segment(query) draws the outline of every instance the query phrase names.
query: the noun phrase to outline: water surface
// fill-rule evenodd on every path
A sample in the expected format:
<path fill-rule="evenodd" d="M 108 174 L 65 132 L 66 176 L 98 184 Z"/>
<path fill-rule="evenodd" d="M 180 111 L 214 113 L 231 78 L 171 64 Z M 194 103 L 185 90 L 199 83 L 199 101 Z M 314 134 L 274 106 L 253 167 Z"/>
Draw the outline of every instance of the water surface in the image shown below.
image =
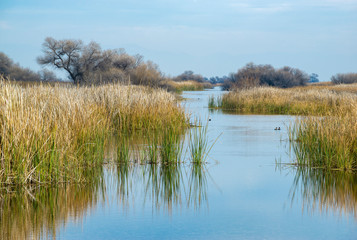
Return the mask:
<path fill-rule="evenodd" d="M 200 118 L 203 122 L 208 121 L 208 132 L 211 143 L 219 137 L 210 153 L 208 163 L 203 166 L 194 166 L 188 162 L 173 166 L 147 165 L 131 165 L 105 166 L 102 175 L 95 183 L 88 185 L 79 185 L 54 188 L 44 188 L 13 190 L 12 194 L 3 194 L 1 201 L 1 230 L 3 239 L 45 238 L 68 239 L 356 239 L 357 233 L 357 179 L 355 174 L 330 173 L 302 170 L 275 163 L 291 163 L 294 159 L 294 154 L 290 152 L 287 136 L 287 128 L 294 117 L 275 115 L 271 116 L 255 115 L 238 115 L 225 113 L 207 108 L 209 96 L 223 94 L 217 89 L 197 92 L 184 92 L 183 97 L 187 99 L 184 104 L 193 119 Z M 275 131 L 274 127 L 281 127 L 281 131 Z"/>

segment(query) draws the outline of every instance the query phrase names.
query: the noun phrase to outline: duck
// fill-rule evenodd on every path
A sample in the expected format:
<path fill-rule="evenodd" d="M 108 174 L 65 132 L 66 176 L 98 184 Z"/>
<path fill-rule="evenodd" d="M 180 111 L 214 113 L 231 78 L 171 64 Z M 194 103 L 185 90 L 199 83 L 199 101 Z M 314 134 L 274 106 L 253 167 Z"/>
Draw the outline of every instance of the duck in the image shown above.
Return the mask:
<path fill-rule="evenodd" d="M 273 130 L 281 130 L 280 127 L 277 127 Z"/>

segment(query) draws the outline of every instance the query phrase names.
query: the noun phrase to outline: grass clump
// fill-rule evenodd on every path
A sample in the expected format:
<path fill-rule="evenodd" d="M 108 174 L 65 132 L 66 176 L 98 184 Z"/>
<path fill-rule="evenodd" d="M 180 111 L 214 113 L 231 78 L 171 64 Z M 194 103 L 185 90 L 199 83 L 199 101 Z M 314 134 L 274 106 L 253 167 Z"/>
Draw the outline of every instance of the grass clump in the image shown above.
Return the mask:
<path fill-rule="evenodd" d="M 298 119 L 290 129 L 290 138 L 296 157 L 298 165 L 316 168 L 333 169 L 352 171 L 357 171 L 357 117 L 350 114 L 346 115 L 322 117 L 310 117 Z"/>
<path fill-rule="evenodd" d="M 187 127 L 187 118 L 183 109 L 178 105 L 174 96 L 163 90 L 157 90 L 145 87 L 133 86 L 124 86 L 115 84 L 92 87 L 77 87 L 62 85 L 51 86 L 43 84 L 23 87 L 0 78 L 0 184 L 21 184 L 34 183 L 39 184 L 65 182 L 79 182 L 86 181 L 86 169 L 102 165 L 104 160 L 104 148 L 107 136 L 115 132 L 119 135 L 123 133 L 131 133 L 138 130 L 164 129 L 168 126 L 174 126 L 179 129 Z"/>

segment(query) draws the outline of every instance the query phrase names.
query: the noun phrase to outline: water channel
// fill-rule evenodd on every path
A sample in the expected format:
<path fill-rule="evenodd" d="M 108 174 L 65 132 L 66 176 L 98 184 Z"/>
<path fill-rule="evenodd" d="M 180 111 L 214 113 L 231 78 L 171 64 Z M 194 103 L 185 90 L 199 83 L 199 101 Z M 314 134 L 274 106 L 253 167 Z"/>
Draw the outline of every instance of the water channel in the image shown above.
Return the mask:
<path fill-rule="evenodd" d="M 202 167 L 186 163 L 174 168 L 147 165 L 115 166 L 105 166 L 101 173 L 104 177 L 89 186 L 76 185 L 56 188 L 30 187 L 2 196 L 2 203 L 0 226 L 3 239 L 135 239 L 357 239 L 357 175 L 349 174 L 299 170 L 292 166 L 284 164 L 293 162 L 294 155 L 290 150 L 287 129 L 294 118 L 289 116 L 240 115 L 227 113 L 217 110 L 208 110 L 208 96 L 223 94 L 219 89 L 215 89 L 196 92 L 184 92 L 182 96 L 186 99 L 184 104 L 192 119 L 200 118 L 208 121 L 208 135 L 211 143 L 217 140 L 209 154 L 208 163 Z M 274 127 L 280 127 L 281 131 L 275 131 Z"/>

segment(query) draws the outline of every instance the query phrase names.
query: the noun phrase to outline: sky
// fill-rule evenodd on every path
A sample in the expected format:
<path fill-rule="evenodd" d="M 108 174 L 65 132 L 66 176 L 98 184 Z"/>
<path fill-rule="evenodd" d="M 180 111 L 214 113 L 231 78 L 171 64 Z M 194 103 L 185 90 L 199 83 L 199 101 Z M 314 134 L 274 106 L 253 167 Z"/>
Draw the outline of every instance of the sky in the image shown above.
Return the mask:
<path fill-rule="evenodd" d="M 332 75 L 339 73 L 357 72 L 357 0 L 292 0 L 288 1 L 278 0 L 119 0 L 63 0 L 59 1 L 45 0 L 0 0 L 0 50 L 22 66 L 37 71 L 42 68 L 36 62 L 36 58 L 42 54 L 42 44 L 45 38 L 49 36 L 59 40 L 64 39 L 81 39 L 86 43 L 97 41 L 103 49 L 115 49 L 124 48 L 130 54 L 142 54 L 145 60 L 151 60 L 159 65 L 162 72 L 169 76 L 175 76 L 187 70 L 191 70 L 206 77 L 228 75 L 250 62 L 257 64 L 270 64 L 277 68 L 288 66 L 298 68 L 309 74 L 318 73 L 320 81 L 329 81 Z"/>

